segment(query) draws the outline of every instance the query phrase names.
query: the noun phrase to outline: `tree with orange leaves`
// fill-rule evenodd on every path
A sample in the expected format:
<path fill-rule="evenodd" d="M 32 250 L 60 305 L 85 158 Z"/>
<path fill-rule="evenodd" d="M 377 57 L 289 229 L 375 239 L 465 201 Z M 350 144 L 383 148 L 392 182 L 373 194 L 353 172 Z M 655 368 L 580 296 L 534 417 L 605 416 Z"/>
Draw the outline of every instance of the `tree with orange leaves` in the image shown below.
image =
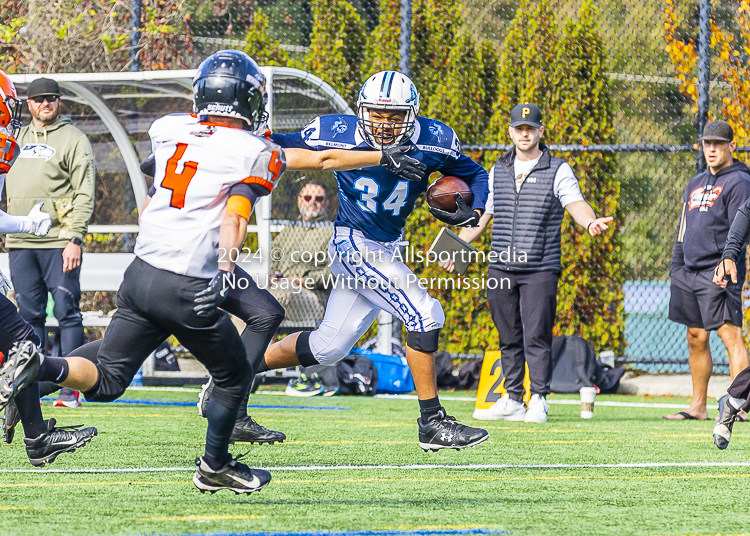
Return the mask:
<path fill-rule="evenodd" d="M 712 68 L 715 80 L 719 81 L 722 94 L 720 112 L 724 119 L 732 125 L 739 146 L 747 145 L 750 141 L 750 119 L 745 112 L 750 106 L 750 63 L 742 60 L 743 56 L 750 54 L 750 1 L 741 0 L 736 10 L 737 29 L 733 32 L 722 29 L 712 19 L 711 30 Z M 681 91 L 691 102 L 693 112 L 697 112 L 698 82 L 695 75 L 698 58 L 697 44 L 694 38 L 680 35 L 684 31 L 682 18 L 677 0 L 666 0 L 665 17 L 664 25 L 666 45 L 665 49 L 676 68 Z"/>

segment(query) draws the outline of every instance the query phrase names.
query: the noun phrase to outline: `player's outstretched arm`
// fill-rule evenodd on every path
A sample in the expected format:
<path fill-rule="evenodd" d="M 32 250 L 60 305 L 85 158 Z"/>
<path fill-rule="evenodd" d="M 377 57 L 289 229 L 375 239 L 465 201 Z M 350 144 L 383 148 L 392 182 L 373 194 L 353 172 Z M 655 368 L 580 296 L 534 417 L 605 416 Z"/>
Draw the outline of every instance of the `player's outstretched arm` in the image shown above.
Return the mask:
<path fill-rule="evenodd" d="M 27 216 L 16 216 L 10 215 L 0 210 L 0 233 L 21 233 L 32 234 L 36 236 L 46 236 L 49 232 L 51 225 L 51 216 L 47 213 L 40 210 L 45 201 L 41 200 L 36 203 Z"/>
<path fill-rule="evenodd" d="M 580 200 L 569 203 L 565 206 L 565 210 L 571 215 L 578 225 L 587 229 L 591 236 L 596 236 L 604 232 L 610 226 L 606 225 L 613 221 L 613 217 L 607 217 L 597 218 L 591 206 L 585 201 Z"/>
<path fill-rule="evenodd" d="M 401 146 L 385 153 L 381 151 L 359 151 L 332 149 L 320 151 L 314 151 L 296 148 L 285 149 L 287 170 L 300 171 L 343 171 L 367 167 L 384 166 L 390 171 L 410 180 L 417 181 L 423 180 L 426 176 L 426 166 L 414 158 L 406 154 L 412 150 L 414 146 Z"/>

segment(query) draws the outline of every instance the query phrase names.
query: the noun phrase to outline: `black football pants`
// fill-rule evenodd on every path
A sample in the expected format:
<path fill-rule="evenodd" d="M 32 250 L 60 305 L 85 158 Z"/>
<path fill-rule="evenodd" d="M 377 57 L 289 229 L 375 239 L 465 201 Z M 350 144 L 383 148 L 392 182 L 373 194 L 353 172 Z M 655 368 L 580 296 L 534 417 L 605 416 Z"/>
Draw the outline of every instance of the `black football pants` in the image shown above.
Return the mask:
<path fill-rule="evenodd" d="M 501 354 L 501 366 L 505 381 L 505 387 L 511 398 L 520 402 L 523 398 L 523 383 L 526 363 L 529 369 L 531 393 L 545 396 L 550 393 L 552 372 L 551 346 L 553 337 L 552 333 L 556 314 L 556 299 L 559 274 L 545 271 L 525 273 L 512 272 L 490 268 L 488 278 L 495 278 L 498 283 L 497 289 L 488 289 L 487 295 L 492 318 L 498 330 Z"/>
<path fill-rule="evenodd" d="M 206 288 L 208 279 L 184 276 L 155 268 L 136 258 L 128 268 L 117 296 L 118 308 L 103 338 L 96 359 L 100 377 L 97 385 L 85 394 L 88 400 L 101 401 L 113 401 L 123 394 L 137 371 L 150 353 L 172 334 L 204 365 L 213 378 L 216 386 L 213 395 L 218 402 L 229 408 L 239 406 L 251 379 L 251 369 L 246 358 L 242 342 L 227 313 L 219 310 L 209 317 L 198 316 L 193 309 L 195 295 Z"/>

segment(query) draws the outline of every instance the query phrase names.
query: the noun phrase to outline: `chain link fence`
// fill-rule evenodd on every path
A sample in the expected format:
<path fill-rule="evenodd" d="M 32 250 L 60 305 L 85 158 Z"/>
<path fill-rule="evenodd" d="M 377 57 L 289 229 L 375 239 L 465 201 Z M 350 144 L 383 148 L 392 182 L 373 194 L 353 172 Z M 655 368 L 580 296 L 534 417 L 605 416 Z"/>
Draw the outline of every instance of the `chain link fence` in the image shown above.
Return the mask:
<path fill-rule="evenodd" d="M 734 126 L 739 146 L 749 146 L 750 129 L 741 113 L 750 102 L 747 44 L 750 40 L 746 1 L 670 0 L 611 0 L 585 1 L 563 0 L 353 0 L 220 0 L 215 2 L 131 0 L 131 10 L 101 26 L 100 52 L 86 47 L 86 55 L 58 55 L 59 64 L 45 64 L 35 57 L 31 37 L 41 35 L 40 23 L 64 20 L 56 10 L 68 9 L 68 32 L 57 40 L 85 39 L 84 24 L 104 18 L 116 8 L 92 2 L 83 11 L 74 0 L 62 0 L 50 5 L 22 1 L 4 3 L 0 57 L 15 72 L 194 68 L 209 54 L 223 48 L 243 49 L 263 64 L 304 69 L 328 83 L 354 108 L 359 85 L 373 72 L 407 66 L 422 95 L 422 114 L 446 122 L 458 132 L 466 152 L 488 168 L 508 146 L 509 109 L 519 102 L 536 102 L 545 113 L 545 139 L 554 153 L 572 163 L 586 196 L 599 214 L 615 215 L 615 230 L 604 244 L 588 240 L 567 220 L 564 235 L 564 261 L 570 268 L 563 273 L 559 333 L 583 333 L 598 350 L 612 349 L 633 367 L 654 371 L 688 371 L 685 329 L 667 320 L 671 252 L 684 189 L 699 164 L 696 133 L 709 117 L 727 119 Z M 330 227 L 336 208 L 336 182 L 331 174 L 288 173 L 273 196 L 274 238 L 303 249 Z M 481 295 L 446 302 L 448 319 L 467 316 L 465 309 L 475 307 L 468 320 L 452 324 L 451 351 L 473 353 L 495 346 L 496 339 Z M 311 90 L 305 98 L 296 89 L 274 97 L 294 99 L 274 125 L 281 133 L 299 130 L 316 115 L 335 111 Z M 107 200 L 123 184 L 122 167 L 100 168 L 96 219 L 129 223 L 135 218 L 131 201 L 108 206 Z M 287 306 L 286 328 L 311 327 L 322 317 L 320 295 L 293 296 L 277 295 Z M 310 224 L 300 214 L 300 193 L 312 180 L 327 192 L 325 214 Z M 714 359 L 726 372 L 726 351 L 714 333 L 710 344 Z M 590 308 L 575 301 L 592 279 L 598 282 Z M 410 230 L 432 224 L 418 209 L 410 221 Z M 271 263 L 280 280 L 302 275 Z M 122 121 L 137 119 L 138 109 L 119 115 Z M 83 12 L 81 21 L 73 21 L 76 10 Z M 141 153 L 142 139 L 133 140 Z"/>

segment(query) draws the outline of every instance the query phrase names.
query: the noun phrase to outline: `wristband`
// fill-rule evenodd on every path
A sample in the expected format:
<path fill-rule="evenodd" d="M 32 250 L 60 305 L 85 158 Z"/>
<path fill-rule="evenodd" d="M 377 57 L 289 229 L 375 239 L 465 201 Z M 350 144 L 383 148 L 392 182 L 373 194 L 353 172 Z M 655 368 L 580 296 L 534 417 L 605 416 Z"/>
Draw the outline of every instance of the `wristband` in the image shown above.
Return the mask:
<path fill-rule="evenodd" d="M 587 232 L 591 233 L 590 232 L 590 227 L 594 222 L 595 224 L 596 220 L 594 220 L 588 224 L 587 228 Z"/>

